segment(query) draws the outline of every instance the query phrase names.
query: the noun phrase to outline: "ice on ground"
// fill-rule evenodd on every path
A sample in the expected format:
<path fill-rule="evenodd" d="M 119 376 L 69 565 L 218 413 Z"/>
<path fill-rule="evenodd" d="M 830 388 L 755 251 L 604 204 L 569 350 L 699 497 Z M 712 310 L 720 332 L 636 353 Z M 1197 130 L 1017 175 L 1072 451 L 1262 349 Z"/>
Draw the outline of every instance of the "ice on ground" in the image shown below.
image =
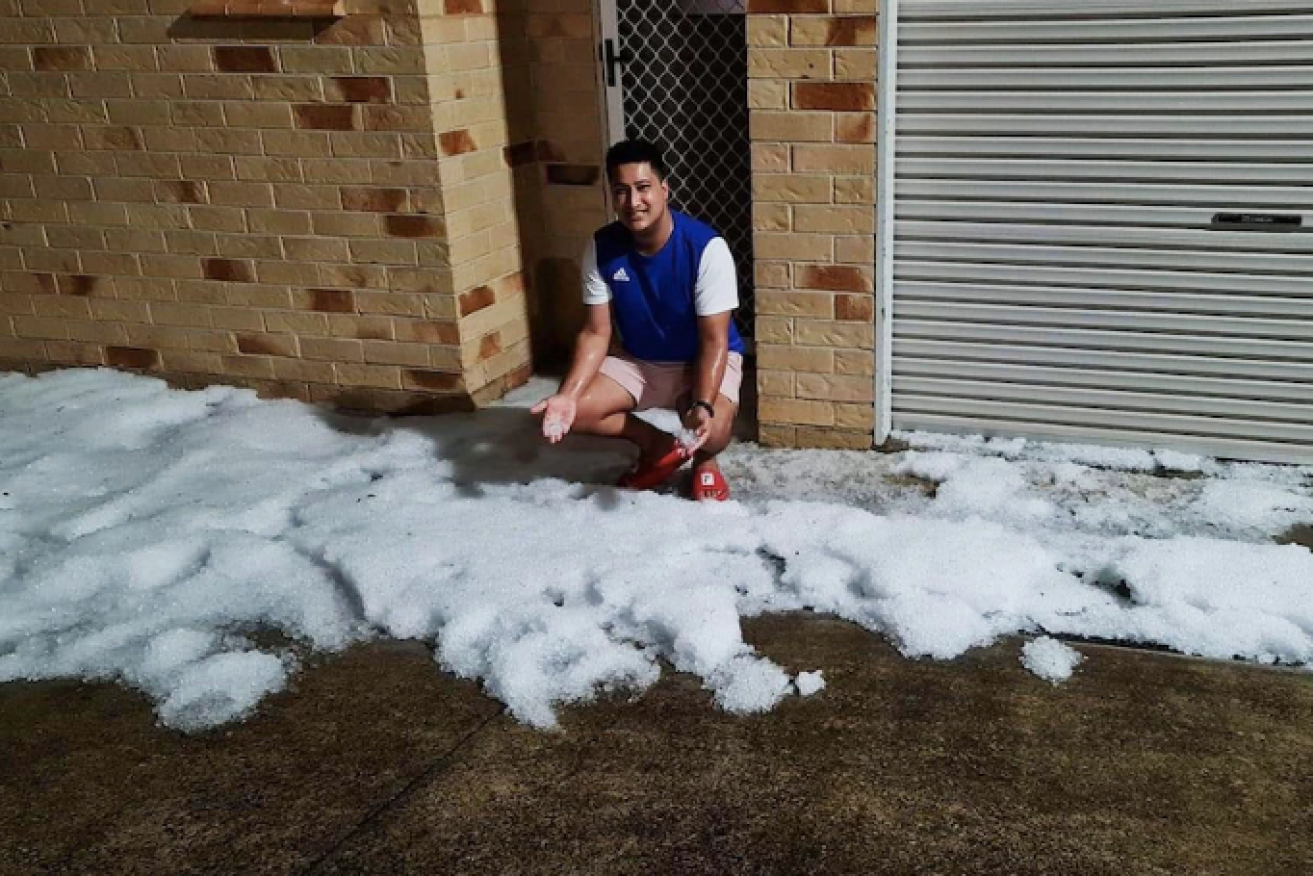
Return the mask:
<path fill-rule="evenodd" d="M 843 617 L 887 638 L 906 656 L 948 659 L 1008 635 L 1073 635 L 1152 643 L 1195 654 L 1301 666 L 1313 665 L 1313 553 L 1270 541 L 1288 526 L 1313 521 L 1313 468 L 1220 462 L 1158 452 L 1063 447 L 1024 441 L 914 435 L 902 454 L 768 450 L 740 443 L 720 457 L 740 501 L 705 506 L 665 494 L 620 492 L 609 486 L 632 459 L 613 443 L 577 436 L 551 446 L 527 408 L 555 388 L 537 381 L 478 414 L 405 420 L 351 420 L 291 401 L 263 401 L 240 389 L 175 392 L 159 381 L 107 371 L 72 370 L 36 376 L 0 375 L 0 679 L 113 678 L 148 693 L 167 725 L 194 731 L 242 718 L 286 684 L 308 652 L 334 652 L 371 637 L 413 638 L 431 644 L 438 667 L 479 682 L 520 720 L 554 727 L 561 707 L 612 690 L 639 693 L 659 679 L 663 664 L 697 676 L 721 708 L 750 714 L 825 684 L 820 670 L 794 678 L 744 640 L 742 617 L 807 609 Z M 680 427 L 672 413 L 644 414 L 672 434 Z M 1197 478 L 1160 477 L 1166 469 L 1194 471 Z"/>
<path fill-rule="evenodd" d="M 798 674 L 795 680 L 795 685 L 800 696 L 807 697 L 818 693 L 827 686 L 822 671 L 805 671 Z"/>
<path fill-rule="evenodd" d="M 1082 662 L 1083 656 L 1073 648 L 1053 638 L 1045 636 L 1029 642 L 1023 646 L 1021 660 L 1024 667 L 1036 675 L 1056 685 L 1070 679 L 1076 666 Z"/>

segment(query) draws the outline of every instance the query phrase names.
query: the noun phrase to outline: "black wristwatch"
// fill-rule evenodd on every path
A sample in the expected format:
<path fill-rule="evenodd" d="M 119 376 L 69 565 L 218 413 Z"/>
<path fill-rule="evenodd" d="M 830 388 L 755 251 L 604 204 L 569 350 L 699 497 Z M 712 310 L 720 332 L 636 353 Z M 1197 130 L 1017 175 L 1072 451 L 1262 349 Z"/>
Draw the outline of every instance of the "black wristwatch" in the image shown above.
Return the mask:
<path fill-rule="evenodd" d="M 704 400 L 696 400 L 690 406 L 690 411 L 694 408 L 701 407 L 705 409 L 709 417 L 714 418 L 715 414 L 714 408 L 711 403 Z"/>

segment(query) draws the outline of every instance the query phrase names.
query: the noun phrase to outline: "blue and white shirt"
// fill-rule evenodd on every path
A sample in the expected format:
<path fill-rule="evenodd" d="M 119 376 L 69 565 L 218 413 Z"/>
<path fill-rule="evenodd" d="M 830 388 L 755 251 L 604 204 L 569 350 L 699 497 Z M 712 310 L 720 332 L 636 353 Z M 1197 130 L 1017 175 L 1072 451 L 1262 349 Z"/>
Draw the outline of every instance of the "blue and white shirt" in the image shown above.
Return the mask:
<path fill-rule="evenodd" d="M 697 318 L 732 311 L 739 305 L 735 264 L 726 242 L 711 227 L 675 210 L 670 211 L 675 228 L 660 252 L 646 257 L 635 249 L 629 232 L 618 222 L 602 227 L 589 242 L 581 264 L 585 305 L 612 303 L 613 317 L 627 352 L 636 358 L 656 362 L 695 362 L 699 349 Z M 732 322 L 729 331 L 730 350 L 742 354 L 745 346 Z"/>

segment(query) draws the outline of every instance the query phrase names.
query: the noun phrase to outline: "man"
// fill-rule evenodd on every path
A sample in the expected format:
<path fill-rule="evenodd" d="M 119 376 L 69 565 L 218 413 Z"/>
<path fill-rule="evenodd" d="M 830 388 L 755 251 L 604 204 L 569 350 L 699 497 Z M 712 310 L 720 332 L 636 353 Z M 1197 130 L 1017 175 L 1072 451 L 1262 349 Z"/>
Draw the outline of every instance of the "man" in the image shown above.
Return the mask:
<path fill-rule="evenodd" d="M 543 435 L 554 444 L 570 431 L 629 440 L 640 449 L 636 467 L 620 481 L 620 487 L 650 489 L 668 481 L 685 462 L 692 458 L 691 499 L 724 501 L 730 490 L 715 457 L 730 443 L 742 376 L 743 344 L 731 318 L 739 303 L 735 267 L 726 242 L 712 228 L 668 207 L 669 189 L 660 148 L 648 142 L 629 140 L 612 145 L 605 160 L 617 221 L 598 230 L 585 251 L 582 268 L 586 317 L 568 374 L 556 394 L 536 404 L 532 413 L 543 415 Z M 634 416 L 634 412 L 656 407 L 676 409 L 686 430 L 679 439 Z M 609 355 L 613 328 L 619 330 L 623 350 Z"/>

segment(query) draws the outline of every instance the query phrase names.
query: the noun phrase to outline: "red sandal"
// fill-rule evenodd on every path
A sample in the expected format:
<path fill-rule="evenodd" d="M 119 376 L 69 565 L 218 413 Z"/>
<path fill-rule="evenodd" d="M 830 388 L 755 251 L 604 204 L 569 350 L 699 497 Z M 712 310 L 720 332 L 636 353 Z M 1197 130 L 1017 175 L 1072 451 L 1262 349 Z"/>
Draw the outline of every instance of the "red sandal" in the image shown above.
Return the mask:
<path fill-rule="evenodd" d="M 638 465 L 617 482 L 617 486 L 624 489 L 639 490 L 653 489 L 669 480 L 674 474 L 691 456 L 679 442 L 675 442 L 665 454 L 650 460 L 640 459 Z"/>
<path fill-rule="evenodd" d="M 727 501 L 730 496 L 730 490 L 727 482 L 722 473 L 717 469 L 694 471 L 689 491 L 689 498 L 698 501 Z"/>

